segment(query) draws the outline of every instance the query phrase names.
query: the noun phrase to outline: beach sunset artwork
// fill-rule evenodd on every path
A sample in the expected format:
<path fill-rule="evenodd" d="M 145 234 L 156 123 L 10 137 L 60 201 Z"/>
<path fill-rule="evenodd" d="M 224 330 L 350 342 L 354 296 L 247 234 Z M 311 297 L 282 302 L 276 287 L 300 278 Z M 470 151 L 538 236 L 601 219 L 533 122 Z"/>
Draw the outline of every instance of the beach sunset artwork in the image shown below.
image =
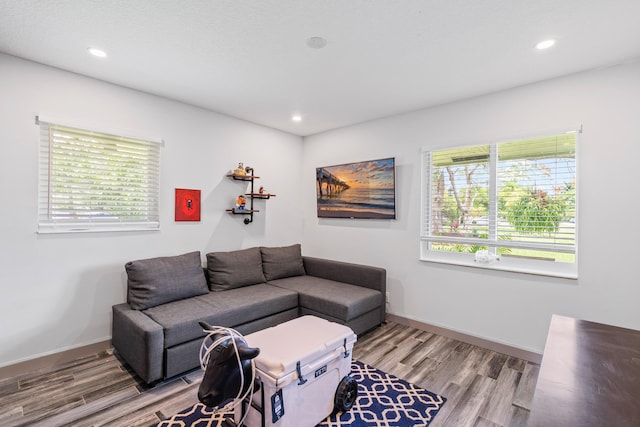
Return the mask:
<path fill-rule="evenodd" d="M 319 218 L 387 219 L 396 219 L 395 198 L 395 158 L 390 158 L 316 168 L 317 214 Z"/>

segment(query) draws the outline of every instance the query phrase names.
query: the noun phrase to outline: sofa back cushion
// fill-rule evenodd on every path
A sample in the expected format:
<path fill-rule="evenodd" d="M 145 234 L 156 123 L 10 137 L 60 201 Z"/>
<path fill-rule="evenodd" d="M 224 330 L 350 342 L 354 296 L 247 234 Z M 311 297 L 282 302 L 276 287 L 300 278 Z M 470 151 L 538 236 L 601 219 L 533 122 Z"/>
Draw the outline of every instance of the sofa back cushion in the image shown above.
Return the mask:
<path fill-rule="evenodd" d="M 127 299 L 131 309 L 142 310 L 162 304 L 199 295 L 205 294 L 209 292 L 202 266 L 200 252 L 198 251 L 176 256 L 162 257 L 133 261 L 126 263 L 125 268 L 128 278 L 128 294 Z"/>
<path fill-rule="evenodd" d="M 241 250 L 224 252 L 214 252 L 206 254 L 207 260 L 207 269 L 211 291 L 221 291 L 266 282 L 265 277 L 263 274 L 261 253 L 258 247 Z"/>
<path fill-rule="evenodd" d="M 305 275 L 305 271 L 302 257 L 300 243 L 295 245 L 284 247 L 260 247 L 262 258 L 262 266 L 266 280 L 274 280 L 289 277 Z"/>

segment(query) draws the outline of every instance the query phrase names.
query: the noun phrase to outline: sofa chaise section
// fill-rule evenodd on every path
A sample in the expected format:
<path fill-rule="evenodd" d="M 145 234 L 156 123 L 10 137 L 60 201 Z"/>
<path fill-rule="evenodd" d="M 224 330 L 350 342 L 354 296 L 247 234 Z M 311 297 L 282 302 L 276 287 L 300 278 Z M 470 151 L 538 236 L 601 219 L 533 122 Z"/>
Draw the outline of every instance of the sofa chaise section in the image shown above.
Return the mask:
<path fill-rule="evenodd" d="M 382 268 L 366 265 L 350 263 L 320 258 L 303 256 L 304 267 L 307 275 L 357 286 L 360 288 L 366 288 L 372 290 L 377 297 L 377 306 L 378 318 L 371 318 L 372 322 L 368 323 L 365 331 L 386 322 L 386 270 Z M 368 292 L 368 298 L 371 298 L 372 293 Z"/>
<path fill-rule="evenodd" d="M 305 270 L 308 264 L 312 266 L 308 271 L 314 271 L 314 276 L 308 273 L 304 275 L 273 280 L 269 280 L 269 284 L 297 292 L 299 296 L 300 315 L 314 315 L 321 318 L 348 326 L 357 334 L 361 334 L 384 322 L 384 296 L 386 292 L 386 273 L 384 269 L 378 269 L 371 267 L 314 258 L 304 257 Z M 345 271 L 344 278 L 336 272 L 341 269 Z M 349 284 L 348 280 L 360 285 Z M 344 281 L 338 281 L 334 279 L 339 277 Z"/>

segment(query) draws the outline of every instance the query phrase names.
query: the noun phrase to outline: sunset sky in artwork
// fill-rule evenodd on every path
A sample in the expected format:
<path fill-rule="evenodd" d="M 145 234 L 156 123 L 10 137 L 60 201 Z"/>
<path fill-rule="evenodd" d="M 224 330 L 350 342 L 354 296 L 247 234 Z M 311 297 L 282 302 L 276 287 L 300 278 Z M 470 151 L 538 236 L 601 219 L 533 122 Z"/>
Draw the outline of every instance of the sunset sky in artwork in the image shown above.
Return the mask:
<path fill-rule="evenodd" d="M 352 188 L 393 188 L 394 184 L 394 158 L 383 159 L 365 162 L 347 164 L 328 167 L 323 168 L 342 180 Z"/>

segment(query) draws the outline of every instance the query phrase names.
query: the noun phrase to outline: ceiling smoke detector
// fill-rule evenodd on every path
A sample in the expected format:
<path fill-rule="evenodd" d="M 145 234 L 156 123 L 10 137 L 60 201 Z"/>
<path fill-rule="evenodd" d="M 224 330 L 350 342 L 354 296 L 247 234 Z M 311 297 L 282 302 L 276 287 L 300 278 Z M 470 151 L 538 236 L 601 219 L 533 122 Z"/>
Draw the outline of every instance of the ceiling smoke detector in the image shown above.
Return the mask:
<path fill-rule="evenodd" d="M 306 42 L 308 47 L 315 49 L 320 49 L 326 46 L 327 42 L 327 40 L 321 37 L 309 37 Z"/>

